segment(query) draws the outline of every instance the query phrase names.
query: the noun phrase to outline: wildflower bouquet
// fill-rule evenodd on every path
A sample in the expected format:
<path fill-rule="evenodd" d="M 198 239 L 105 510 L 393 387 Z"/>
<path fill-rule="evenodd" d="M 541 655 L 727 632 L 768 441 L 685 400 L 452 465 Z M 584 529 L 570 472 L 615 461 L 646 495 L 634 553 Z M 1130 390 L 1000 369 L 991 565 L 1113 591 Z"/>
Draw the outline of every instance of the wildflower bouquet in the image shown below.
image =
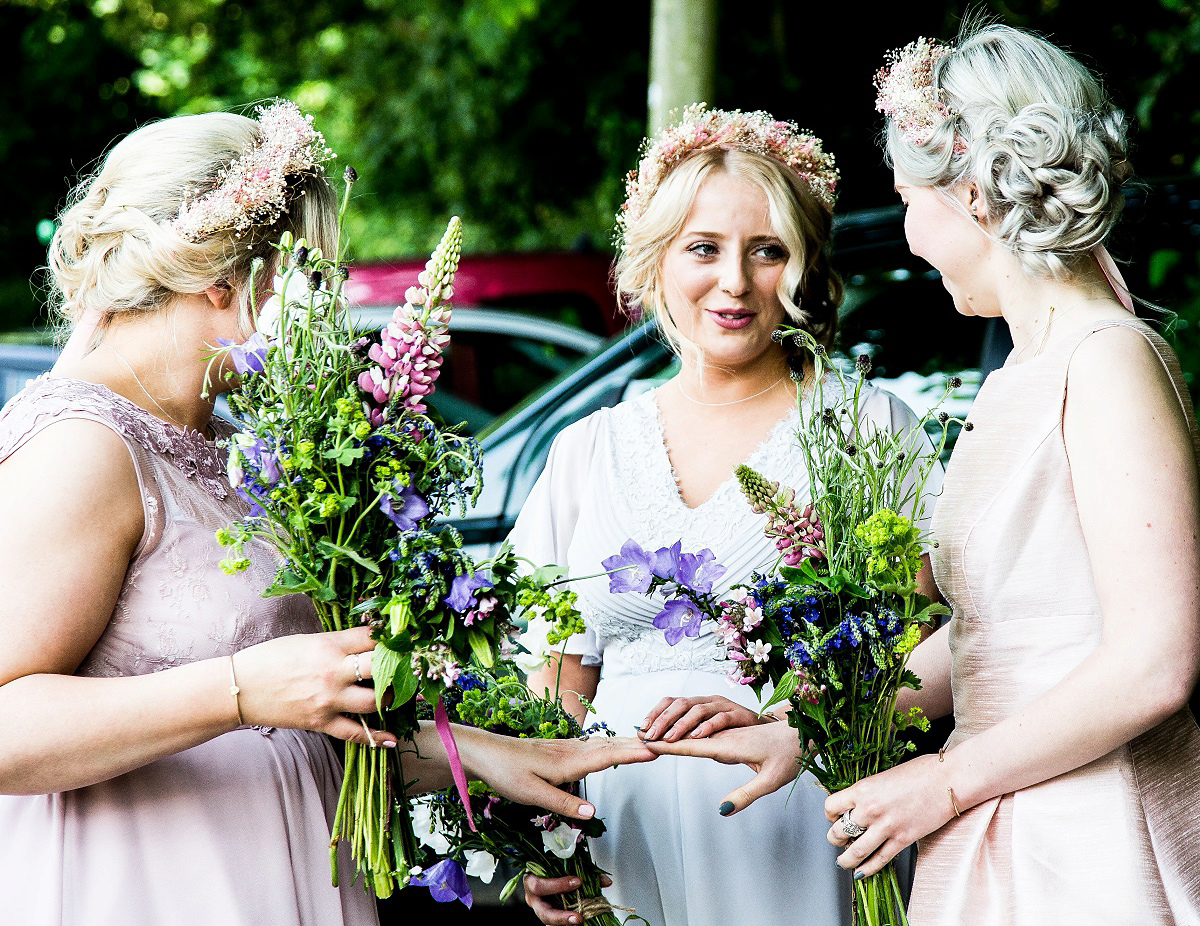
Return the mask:
<path fill-rule="evenodd" d="M 808 349 L 814 365 L 817 394 L 810 413 L 805 411 L 797 438 L 810 480 L 811 502 L 802 503 L 792 488 L 776 484 L 744 465 L 735 474 L 753 510 L 768 517 L 765 531 L 781 554 L 775 571 L 734 587 L 730 599 L 714 603 L 710 585 L 689 586 L 686 573 L 667 580 L 665 570 L 654 570 L 646 588 L 619 588 L 618 572 L 612 576 L 613 590 L 663 591 L 668 600 L 660 618 L 672 645 L 683 635 L 695 636 L 704 617 L 713 619 L 733 681 L 770 694 L 763 709 L 788 701 L 788 719 L 805 748 L 799 765 L 832 793 L 901 762 L 915 747 L 902 733 L 909 728 L 929 729 L 919 708 L 902 714 L 894 708 L 901 688 L 920 688 L 920 681 L 906 666 L 908 656 L 937 616 L 949 611 L 918 592 L 916 578 L 923 562 L 919 524 L 924 512 L 922 493 L 954 419 L 939 413 L 940 447 L 929 447 L 924 430 L 932 411 L 911 432 L 895 433 L 877 428 L 866 418 L 862 405 L 863 378 L 870 370 L 869 358 L 859 358 L 852 383 L 805 331 L 782 331 Z M 855 922 L 867 926 L 908 924 L 892 865 L 872 877 L 855 882 Z M 678 628 L 670 612 L 689 615 Z"/>
<path fill-rule="evenodd" d="M 590 926 L 618 926 L 619 921 L 601 892 L 601 871 L 592 860 L 587 840 L 602 835 L 606 827 L 598 818 L 579 821 L 504 799 L 481 782 L 471 782 L 469 806 L 462 803 L 452 789 L 421 797 L 414 813 L 420 840 L 442 858 L 409 882 L 429 886 L 435 899 L 446 901 L 458 899 L 470 906 L 471 898 L 465 875 L 477 875 L 489 883 L 500 859 L 506 859 L 518 869 L 500 895 L 506 900 L 518 887 L 525 872 L 542 877 L 579 876 L 581 887 L 563 897 L 566 908 L 576 911 Z M 474 667 L 460 675 L 445 701 L 455 721 L 509 736 L 566 740 L 605 730 L 599 723 L 585 733 L 557 696 L 543 698 L 531 693 L 512 662 L 499 662 L 491 672 Z M 550 638 L 564 639 L 583 625 L 573 607 L 573 592 L 533 607 L 551 610 Z"/>
<path fill-rule="evenodd" d="M 470 659 L 491 667 L 514 626 L 452 528 L 434 525 L 435 517 L 453 510 L 465 513 L 480 489 L 480 456 L 475 442 L 442 425 L 425 404 L 437 378 L 447 335 L 453 281 L 461 243 L 461 222 L 454 218 L 421 276 L 376 342 L 357 334 L 340 293 L 345 274 L 339 259 L 286 234 L 279 244 L 283 269 L 258 317 L 256 333 L 243 344 L 222 343 L 241 379 L 228 401 L 241 426 L 230 442 L 229 478 L 238 495 L 250 506 L 246 519 L 217 533 L 228 552 L 222 567 L 233 573 L 249 565 L 247 544 L 258 540 L 279 552 L 282 564 L 266 596 L 304 593 L 311 598 L 323 627 L 330 631 L 370 622 L 377 644 L 371 661 L 381 726 L 407 739 L 418 729 L 417 695 L 434 705 Z M 380 898 L 406 882 L 416 851 L 399 759 L 394 752 L 351 743 L 346 745 L 344 781 L 333 828 L 331 859 L 337 884 L 337 841 L 349 841 L 357 867 Z M 348 168 L 343 213 L 355 175 Z M 449 724 L 438 722 L 445 739 Z"/>

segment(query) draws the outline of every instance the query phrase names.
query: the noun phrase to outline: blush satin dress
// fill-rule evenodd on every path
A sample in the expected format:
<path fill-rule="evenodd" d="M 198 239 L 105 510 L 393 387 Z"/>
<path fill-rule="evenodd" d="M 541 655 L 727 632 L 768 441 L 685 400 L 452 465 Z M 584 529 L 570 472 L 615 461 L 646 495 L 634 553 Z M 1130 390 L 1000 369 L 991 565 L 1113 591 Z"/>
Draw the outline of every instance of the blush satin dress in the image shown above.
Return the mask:
<path fill-rule="evenodd" d="M 1073 334 L 1027 362 L 1007 365 L 988 377 L 968 415 L 975 428 L 959 437 L 933 520 L 939 545 L 932 557 L 936 581 L 954 612 L 950 634 L 955 725 L 949 749 L 1017 712 L 1058 683 L 1098 646 L 1103 618 L 1076 505 L 1062 427 L 1068 367 L 1076 348 L 1093 332 L 1116 324 L 1131 327 L 1147 339 L 1170 374 L 1197 448 L 1200 444 L 1190 400 L 1174 354 L 1160 337 L 1139 320 L 1132 319 L 1078 327 Z M 1074 926 L 1197 926 L 1200 922 L 1200 731 L 1186 708 L 1154 728 L 1087 765 L 1028 788 L 982 802 L 920 842 L 910 919 L 913 926 Z M 1114 529 L 1119 529 L 1125 514 L 1113 511 Z"/>

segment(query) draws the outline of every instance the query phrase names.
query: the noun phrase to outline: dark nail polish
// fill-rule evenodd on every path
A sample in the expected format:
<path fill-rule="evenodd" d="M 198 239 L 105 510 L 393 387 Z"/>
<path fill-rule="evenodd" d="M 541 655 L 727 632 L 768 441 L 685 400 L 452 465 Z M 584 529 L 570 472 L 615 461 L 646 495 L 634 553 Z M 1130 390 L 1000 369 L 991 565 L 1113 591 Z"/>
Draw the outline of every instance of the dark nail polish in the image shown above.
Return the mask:
<path fill-rule="evenodd" d="M 734 812 L 734 804 L 730 801 L 724 801 L 719 808 L 719 813 L 723 816 L 727 816 Z"/>
<path fill-rule="evenodd" d="M 853 877 L 855 881 L 862 880 L 865 876 L 865 872 L 860 870 L 855 872 Z"/>

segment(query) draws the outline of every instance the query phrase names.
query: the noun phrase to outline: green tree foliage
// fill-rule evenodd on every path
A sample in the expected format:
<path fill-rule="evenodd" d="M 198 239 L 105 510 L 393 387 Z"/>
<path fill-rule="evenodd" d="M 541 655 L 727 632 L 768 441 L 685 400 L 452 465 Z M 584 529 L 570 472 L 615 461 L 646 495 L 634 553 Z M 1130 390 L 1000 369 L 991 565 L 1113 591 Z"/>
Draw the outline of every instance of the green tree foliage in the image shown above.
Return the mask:
<path fill-rule="evenodd" d="M 419 0 L 315 0 L 300 7 L 271 0 L 241 3 L 230 0 L 100 0 L 92 6 L 112 42 L 139 51 L 142 66 L 133 76 L 143 94 L 158 98 L 167 112 L 191 112 L 242 107 L 249 101 L 280 95 L 290 97 L 315 116 L 332 147 L 364 177 L 350 230 L 358 256 L 390 256 L 423 251 L 435 243 L 448 213 L 462 214 L 470 229 L 468 246 L 476 251 L 568 247 L 582 235 L 603 239 L 618 199 L 619 179 L 640 136 L 645 85 L 646 25 L 618 24 L 605 6 L 525 0 L 473 0 L 435 4 Z"/>

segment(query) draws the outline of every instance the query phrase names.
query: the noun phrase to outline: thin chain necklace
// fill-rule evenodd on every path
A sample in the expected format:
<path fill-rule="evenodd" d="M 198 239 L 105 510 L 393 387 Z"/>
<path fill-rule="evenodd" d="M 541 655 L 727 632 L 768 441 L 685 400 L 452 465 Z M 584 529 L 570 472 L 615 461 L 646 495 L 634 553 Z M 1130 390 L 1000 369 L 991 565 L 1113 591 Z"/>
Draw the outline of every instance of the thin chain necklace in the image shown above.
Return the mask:
<path fill-rule="evenodd" d="M 171 421 L 186 431 L 190 429 L 182 422 L 165 409 L 145 387 L 129 362 L 117 349 L 110 344 L 105 346 L 107 346 L 129 371 L 135 382 L 141 390 L 156 408 Z"/>
<path fill-rule="evenodd" d="M 1046 321 L 1035 329 L 1012 355 L 1012 361 L 1018 359 L 1031 344 L 1038 334 L 1043 333 L 1036 351 L 1031 355 L 1031 359 L 1039 355 L 1044 348 L 1048 339 L 1051 326 L 1055 318 L 1056 307 L 1051 304 Z M 1088 302 L 1103 301 L 1103 297 L 1093 297 L 1077 300 L 1059 313 L 1058 317 L 1061 318 L 1080 305 Z"/>
<path fill-rule="evenodd" d="M 705 407 L 726 407 L 746 402 L 759 397 L 769 392 L 778 386 L 784 379 L 788 378 L 788 374 L 786 373 L 768 387 L 757 393 L 743 398 L 726 402 L 716 403 L 703 402 L 692 397 L 684 390 L 681 377 L 676 379 L 676 383 L 679 390 L 683 397 L 694 404 Z"/>

